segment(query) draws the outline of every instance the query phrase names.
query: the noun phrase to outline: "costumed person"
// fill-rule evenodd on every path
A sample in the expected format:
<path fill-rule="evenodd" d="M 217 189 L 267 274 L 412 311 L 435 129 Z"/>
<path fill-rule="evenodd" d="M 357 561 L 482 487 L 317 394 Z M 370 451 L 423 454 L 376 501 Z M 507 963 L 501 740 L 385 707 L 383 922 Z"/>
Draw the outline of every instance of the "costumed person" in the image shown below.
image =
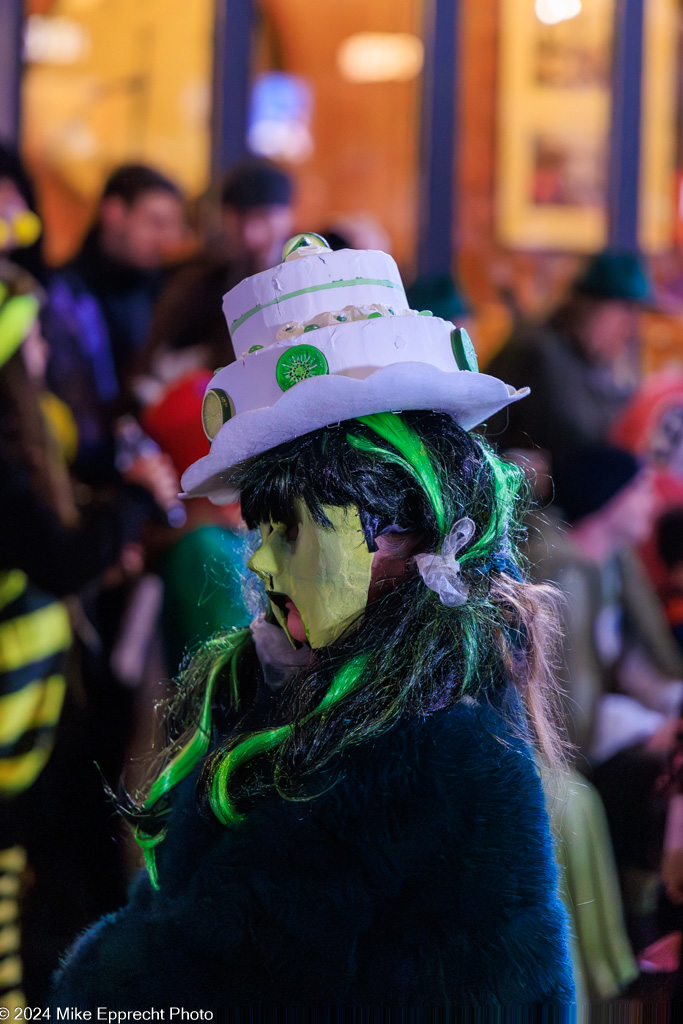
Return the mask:
<path fill-rule="evenodd" d="M 42 857 L 48 850 L 51 869 L 68 858 L 60 847 L 54 800 L 46 799 L 42 789 L 66 695 L 67 657 L 72 648 L 72 619 L 81 622 L 80 605 L 60 600 L 92 582 L 120 561 L 129 545 L 139 543 L 144 525 L 161 511 L 152 493 L 173 501 L 174 474 L 160 460 L 135 467 L 117 502 L 104 505 L 86 521 L 80 519 L 64 458 L 73 422 L 59 400 L 44 390 L 46 346 L 40 330 L 39 312 L 44 293 L 33 277 L 17 265 L 0 257 L 0 467 L 3 483 L 0 498 L 0 890 L 3 896 L 0 923 L 0 1007 L 12 1011 L 23 1005 L 22 981 L 34 999 L 55 967 L 58 947 L 82 928 L 85 921 L 78 917 L 81 890 L 68 892 L 75 923 L 69 932 L 70 913 L 58 915 L 60 940 L 50 947 L 55 916 L 41 902 L 44 881 Z M 30 903 L 41 919 L 39 946 L 27 942 L 26 909 Z M 73 831 L 69 834 L 71 861 L 75 843 Z"/>
<path fill-rule="evenodd" d="M 540 771 L 561 759 L 548 708 L 553 691 L 546 644 L 553 634 L 552 591 L 523 581 L 517 551 L 524 479 L 515 466 L 502 462 L 471 428 L 525 394 L 478 372 L 472 344 L 454 325 L 409 311 L 396 263 L 381 251 L 330 251 L 318 237 L 299 236 L 286 245 L 283 264 L 242 282 L 224 298 L 233 344 L 245 355 L 213 376 L 204 398 L 203 419 L 212 450 L 183 474 L 185 494 L 230 503 L 239 493 L 244 520 L 261 535 L 249 565 L 263 583 L 268 611 L 247 630 L 217 635 L 189 663 L 168 712 L 169 742 L 144 794 L 121 801 L 148 861 L 124 910 L 97 923 L 72 949 L 55 981 L 53 1005 L 121 1009 L 174 1004 L 191 1010 L 262 1006 L 551 1006 L 561 1016 L 574 997 L 565 915 L 561 904 Z"/>

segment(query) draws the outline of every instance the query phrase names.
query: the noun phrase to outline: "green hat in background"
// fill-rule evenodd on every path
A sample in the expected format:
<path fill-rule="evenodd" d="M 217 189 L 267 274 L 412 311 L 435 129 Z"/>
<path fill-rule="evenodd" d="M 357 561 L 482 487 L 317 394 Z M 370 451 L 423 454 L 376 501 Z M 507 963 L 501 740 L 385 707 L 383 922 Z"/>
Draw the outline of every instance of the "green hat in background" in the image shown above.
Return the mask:
<path fill-rule="evenodd" d="M 433 315 L 444 320 L 456 320 L 461 317 L 470 316 L 473 311 L 472 307 L 463 291 L 457 287 L 449 274 L 420 276 L 412 285 L 406 288 L 406 293 L 411 310 L 431 310 Z"/>
<path fill-rule="evenodd" d="M 591 297 L 612 300 L 630 301 L 635 303 L 650 304 L 654 303 L 654 291 L 646 264 L 641 256 L 635 253 L 607 249 L 595 256 L 590 262 L 576 282 L 574 288 L 577 293 Z"/>

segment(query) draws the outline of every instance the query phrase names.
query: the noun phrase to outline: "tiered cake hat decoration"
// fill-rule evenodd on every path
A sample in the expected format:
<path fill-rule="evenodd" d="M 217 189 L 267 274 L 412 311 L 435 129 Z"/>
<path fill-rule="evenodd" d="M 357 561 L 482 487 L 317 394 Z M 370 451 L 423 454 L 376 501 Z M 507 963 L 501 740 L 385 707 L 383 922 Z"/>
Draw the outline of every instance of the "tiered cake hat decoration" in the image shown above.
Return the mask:
<path fill-rule="evenodd" d="M 321 236 L 303 233 L 286 243 L 282 264 L 244 280 L 224 296 L 223 307 L 235 351 L 244 353 L 232 364 L 217 370 L 205 393 L 202 413 L 205 432 L 211 443 L 210 453 L 189 467 L 181 479 L 186 497 L 207 496 L 217 505 L 234 501 L 233 471 L 236 464 L 304 434 L 361 415 L 408 410 L 434 410 L 449 414 L 467 431 L 529 392 L 528 388 L 517 390 L 495 378 L 478 372 L 476 356 L 467 332 L 424 311 L 410 311 L 396 262 L 384 252 L 345 249 L 333 252 Z"/>

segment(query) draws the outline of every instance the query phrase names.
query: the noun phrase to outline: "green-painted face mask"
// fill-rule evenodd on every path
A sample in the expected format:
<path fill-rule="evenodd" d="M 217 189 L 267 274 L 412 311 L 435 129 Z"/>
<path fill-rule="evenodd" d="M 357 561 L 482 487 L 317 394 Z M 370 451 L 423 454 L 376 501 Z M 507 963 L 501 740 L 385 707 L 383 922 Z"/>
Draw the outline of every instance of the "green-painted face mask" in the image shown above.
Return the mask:
<path fill-rule="evenodd" d="M 329 645 L 362 614 L 367 604 L 371 580 L 373 557 L 366 544 L 357 509 L 323 505 L 324 512 L 332 524 L 332 529 L 322 527 L 314 521 L 304 503 L 300 500 L 296 505 L 296 524 L 269 523 L 261 525 L 262 543 L 249 562 L 249 566 L 265 583 L 268 596 L 276 618 L 292 641 L 308 642 L 313 649 Z"/>

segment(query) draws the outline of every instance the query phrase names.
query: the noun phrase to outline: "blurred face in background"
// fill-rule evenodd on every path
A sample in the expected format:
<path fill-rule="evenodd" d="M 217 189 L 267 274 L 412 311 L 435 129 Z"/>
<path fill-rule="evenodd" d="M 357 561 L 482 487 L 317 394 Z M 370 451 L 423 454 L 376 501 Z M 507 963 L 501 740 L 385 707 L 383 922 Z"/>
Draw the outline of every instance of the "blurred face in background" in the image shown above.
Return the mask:
<path fill-rule="evenodd" d="M 118 196 L 109 196 L 102 201 L 100 208 L 100 240 L 105 253 L 123 263 L 142 270 L 159 269 L 183 241 L 185 227 L 182 201 L 170 192 L 163 190 L 151 190 L 143 193 L 130 204 Z"/>
<path fill-rule="evenodd" d="M 239 257 L 245 257 L 253 263 L 256 271 L 268 269 L 281 261 L 284 244 L 292 234 L 293 220 L 293 212 L 291 206 L 279 205 L 266 205 L 243 210 L 228 206 L 222 207 L 222 220 L 223 230 L 230 249 Z"/>
<path fill-rule="evenodd" d="M 659 511 L 659 501 L 656 489 L 654 473 L 651 469 L 643 469 L 611 499 L 595 516 L 600 517 L 602 529 L 609 535 L 613 551 L 624 550 L 641 544 L 651 535 L 655 519 Z"/>
<path fill-rule="evenodd" d="M 587 308 L 580 332 L 580 339 L 587 356 L 595 363 L 610 363 L 622 355 L 636 334 L 637 322 L 637 308 L 631 302 L 619 300 L 592 300 Z"/>

